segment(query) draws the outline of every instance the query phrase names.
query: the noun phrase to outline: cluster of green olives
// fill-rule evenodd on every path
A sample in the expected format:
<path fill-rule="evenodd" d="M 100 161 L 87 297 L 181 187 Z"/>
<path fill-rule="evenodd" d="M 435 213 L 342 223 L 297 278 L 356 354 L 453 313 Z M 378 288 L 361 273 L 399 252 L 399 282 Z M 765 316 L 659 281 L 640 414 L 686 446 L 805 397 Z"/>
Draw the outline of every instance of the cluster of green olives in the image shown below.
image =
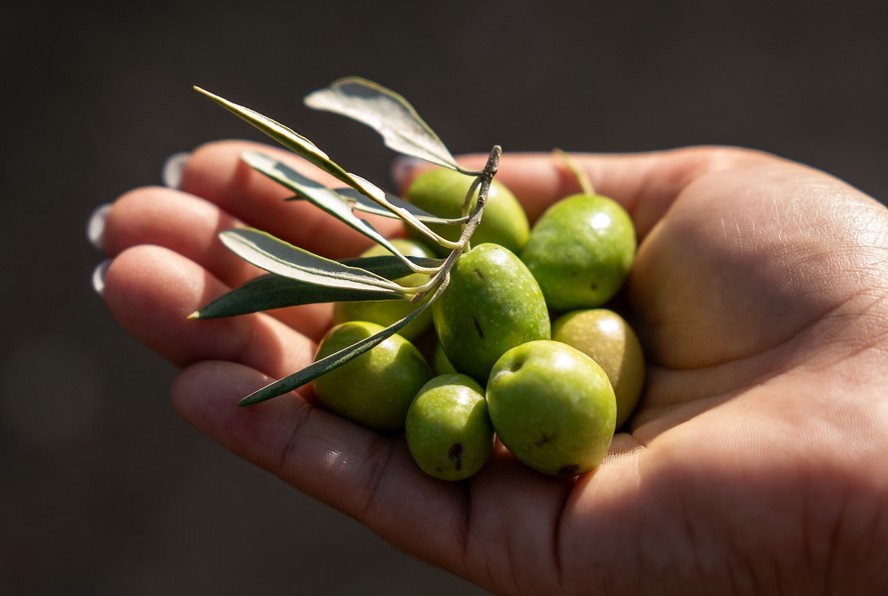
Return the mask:
<path fill-rule="evenodd" d="M 569 477 L 597 468 L 606 455 L 615 430 L 626 421 L 638 401 L 644 380 L 644 358 L 637 336 L 622 317 L 604 306 L 618 291 L 630 270 L 637 245 L 632 219 L 615 200 L 589 192 L 568 196 L 553 204 L 532 227 L 519 201 L 503 184 L 493 180 L 484 217 L 472 238 L 472 247 L 460 255 L 450 274 L 449 285 L 438 301 L 404 329 L 362 355 L 313 381 L 319 403 L 333 412 L 374 429 L 404 433 L 410 451 L 421 470 L 441 480 L 464 480 L 479 471 L 490 458 L 496 436 L 519 461 L 542 473 Z M 336 303 L 333 327 L 319 344 L 318 359 L 376 333 L 403 316 L 416 305 L 397 301 Z M 459 217 L 472 179 L 454 170 L 434 169 L 418 177 L 406 192 L 407 201 L 440 217 Z M 410 256 L 435 256 L 435 251 L 413 236 L 396 240 L 398 249 Z M 420 273 L 398 282 L 416 286 L 428 279 Z M 385 248 L 375 247 L 362 256 L 385 254 Z M 440 234 L 453 234 L 453 229 L 441 228 Z"/>

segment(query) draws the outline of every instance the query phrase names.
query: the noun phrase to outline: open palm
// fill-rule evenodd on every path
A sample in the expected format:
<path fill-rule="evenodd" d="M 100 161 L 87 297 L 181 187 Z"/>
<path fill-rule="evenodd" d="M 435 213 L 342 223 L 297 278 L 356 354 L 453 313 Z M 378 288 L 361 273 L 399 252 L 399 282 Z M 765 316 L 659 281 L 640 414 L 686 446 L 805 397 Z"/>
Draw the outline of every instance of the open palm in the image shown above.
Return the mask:
<path fill-rule="evenodd" d="M 310 206 L 280 201 L 287 193 L 237 161 L 246 143 L 226 142 L 204 146 L 190 158 L 180 190 L 144 187 L 124 195 L 109 212 L 102 244 L 114 259 L 105 276 L 105 299 L 114 316 L 133 335 L 183 368 L 172 389 L 174 406 L 195 427 L 298 488 L 358 518 L 399 547 L 496 592 L 641 593 L 877 592 L 888 585 L 888 471 L 882 463 L 888 448 L 888 212 L 875 201 L 823 173 L 767 155 L 734 149 L 698 148 L 630 156 L 576 156 L 598 190 L 622 202 L 634 217 L 641 241 L 636 262 L 625 289 L 625 313 L 639 333 L 649 360 L 646 391 L 627 432 L 617 434 L 606 462 L 593 472 L 567 481 L 533 473 L 500 450 L 482 473 L 462 484 L 429 479 L 413 464 L 402 438 L 379 435 L 314 407 L 309 390 L 241 410 L 235 403 L 246 394 L 311 362 L 317 338 L 330 326 L 330 306 L 318 305 L 223 320 L 188 321 L 186 315 L 257 272 L 220 247 L 216 232 L 243 222 L 331 257 L 355 256 L 368 241 Z M 517 192 L 532 218 L 558 198 L 576 190 L 574 179 L 547 155 L 505 155 L 498 178 Z M 373 222 L 385 233 L 399 233 L 394 221 Z"/>

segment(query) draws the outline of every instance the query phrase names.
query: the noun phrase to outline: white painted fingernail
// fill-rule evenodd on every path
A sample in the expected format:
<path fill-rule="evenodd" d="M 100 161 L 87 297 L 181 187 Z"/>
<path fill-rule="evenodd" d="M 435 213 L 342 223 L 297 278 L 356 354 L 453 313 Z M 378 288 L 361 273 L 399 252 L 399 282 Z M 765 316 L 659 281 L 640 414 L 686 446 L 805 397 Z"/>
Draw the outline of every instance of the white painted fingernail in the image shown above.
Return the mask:
<path fill-rule="evenodd" d="M 87 236 L 91 244 L 100 250 L 103 250 L 103 240 L 106 220 L 111 208 L 111 204 L 102 204 L 93 211 L 88 220 L 87 229 Z"/>
<path fill-rule="evenodd" d="M 91 280 L 92 285 L 94 290 L 99 296 L 103 296 L 105 285 L 105 277 L 112 261 L 110 259 L 102 262 L 94 269 Z"/>
<path fill-rule="evenodd" d="M 179 152 L 169 156 L 163 164 L 162 173 L 162 180 L 164 185 L 170 188 L 178 189 L 180 187 L 184 170 L 191 156 L 191 152 Z"/>
<path fill-rule="evenodd" d="M 413 179 L 413 172 L 425 162 L 415 158 L 407 156 L 399 156 L 393 161 L 391 169 L 391 176 L 396 186 L 399 190 L 403 190 L 406 185 Z"/>

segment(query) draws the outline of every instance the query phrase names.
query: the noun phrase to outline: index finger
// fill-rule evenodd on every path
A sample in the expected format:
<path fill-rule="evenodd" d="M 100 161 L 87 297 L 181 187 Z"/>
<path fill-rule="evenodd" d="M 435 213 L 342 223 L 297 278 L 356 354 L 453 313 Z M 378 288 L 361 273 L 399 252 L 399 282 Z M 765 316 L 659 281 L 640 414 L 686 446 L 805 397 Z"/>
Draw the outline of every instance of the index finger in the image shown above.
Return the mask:
<path fill-rule="evenodd" d="M 329 187 L 335 188 L 345 186 L 298 156 L 282 149 L 244 141 L 220 141 L 207 144 L 199 148 L 191 155 L 184 169 L 180 189 L 206 199 L 243 222 L 313 252 L 332 258 L 354 257 L 373 244 L 371 240 L 307 201 L 284 201 L 294 193 L 252 169 L 240 157 L 246 150 L 259 151 L 280 160 L 304 175 Z M 366 219 L 382 234 L 388 236 L 398 235 L 403 228 L 398 220 L 368 215 Z"/>
<path fill-rule="evenodd" d="M 607 196 L 621 203 L 633 217 L 639 237 L 643 237 L 662 216 L 683 189 L 702 173 L 720 169 L 756 153 L 751 151 L 730 147 L 691 147 L 661 151 L 617 154 L 569 153 L 570 158 L 589 179 L 597 193 Z M 521 201 L 531 221 L 535 221 L 545 209 L 559 199 L 581 191 L 580 182 L 560 158 L 551 152 L 517 153 L 506 153 L 501 158 L 496 178 L 514 192 Z M 395 176 L 401 188 L 405 189 L 413 179 L 428 167 L 396 168 Z M 459 157 L 460 164 L 473 169 L 481 169 L 488 158 L 486 154 L 472 154 Z"/>

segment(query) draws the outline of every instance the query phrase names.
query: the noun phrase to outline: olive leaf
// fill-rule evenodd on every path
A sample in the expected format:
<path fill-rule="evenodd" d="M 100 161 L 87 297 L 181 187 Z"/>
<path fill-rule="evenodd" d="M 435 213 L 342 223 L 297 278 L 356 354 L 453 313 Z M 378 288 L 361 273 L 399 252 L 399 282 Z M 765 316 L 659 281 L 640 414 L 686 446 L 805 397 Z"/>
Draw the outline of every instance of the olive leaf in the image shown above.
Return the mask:
<path fill-rule="evenodd" d="M 364 195 L 352 188 L 336 188 L 336 192 L 351 204 L 352 208 L 356 210 L 384 217 L 396 219 L 400 217 L 388 210 L 384 209 Z M 409 202 L 394 195 L 386 193 L 386 199 L 389 203 L 414 215 L 419 220 L 427 224 L 442 224 L 457 225 L 465 223 L 467 217 L 453 218 L 444 218 L 433 215 Z M 290 199 L 292 200 L 302 198 L 297 196 Z"/>
<path fill-rule="evenodd" d="M 240 257 L 258 267 L 271 273 L 317 285 L 356 290 L 367 290 L 401 295 L 405 292 L 400 285 L 364 269 L 349 266 L 336 261 L 324 258 L 285 242 L 267 233 L 249 228 L 239 228 L 222 232 L 219 236 L 223 244 Z"/>
<path fill-rule="evenodd" d="M 348 184 L 350 176 L 347 172 L 332 160 L 310 140 L 282 124 L 251 109 L 232 102 L 199 87 L 194 85 L 194 89 L 257 128 L 283 145 L 336 178 Z"/>
<path fill-rule="evenodd" d="M 357 290 L 335 287 L 322 286 L 270 273 L 255 278 L 211 301 L 188 317 L 194 319 L 206 319 L 236 316 L 291 306 L 320 303 L 373 300 L 405 300 L 409 297 L 384 291 L 364 290 Z M 387 255 L 344 260 L 340 262 L 351 267 L 357 267 L 365 269 L 388 279 L 396 279 L 411 273 L 411 269 L 396 257 Z M 411 260 L 426 267 L 440 266 L 442 260 L 422 257 L 407 257 Z"/>
<path fill-rule="evenodd" d="M 287 393 L 296 389 L 306 384 L 368 351 L 381 343 L 393 335 L 416 318 L 438 298 L 448 284 L 449 278 L 445 277 L 432 296 L 422 302 L 419 307 L 398 321 L 369 337 L 359 341 L 321 359 L 316 361 L 293 374 L 273 382 L 248 395 L 239 401 L 239 406 L 250 406 Z"/>
<path fill-rule="evenodd" d="M 406 276 L 412 273 L 412 268 L 407 266 L 398 258 L 388 255 L 379 255 L 377 256 L 361 257 L 341 260 L 339 262 L 350 267 L 361 268 L 391 280 Z M 407 256 L 408 260 L 422 267 L 438 270 L 444 262 L 444 259 L 428 257 Z"/>
<path fill-rule="evenodd" d="M 256 404 L 292 391 L 306 384 L 375 347 L 393 335 L 415 317 L 409 315 L 402 320 L 371 336 L 346 347 L 301 369 L 297 372 L 273 382 L 250 394 L 239 401 L 238 406 L 247 406 Z M 421 307 L 415 311 L 411 315 L 421 311 Z"/>
<path fill-rule="evenodd" d="M 280 123 L 253 110 L 225 99 L 195 85 L 194 89 L 257 128 L 286 147 L 350 187 L 355 189 L 381 206 L 393 212 L 409 225 L 431 240 L 447 248 L 456 248 L 454 244 L 430 229 L 410 212 L 390 204 L 386 200 L 386 192 L 360 176 L 347 171 L 329 158 L 324 152 L 308 139 Z"/>
<path fill-rule="evenodd" d="M 353 212 L 351 202 L 337 192 L 307 177 L 280 161 L 260 152 L 246 151 L 241 156 L 242 160 L 256 170 L 291 190 L 310 202 L 385 248 L 408 265 L 413 272 L 433 273 L 433 270 L 425 270 L 409 261 L 388 239 L 377 231 L 369 222 L 356 216 Z"/>
<path fill-rule="evenodd" d="M 309 94 L 303 102 L 311 108 L 337 113 L 361 122 L 376 130 L 383 138 L 385 145 L 398 152 L 447 168 L 461 171 L 459 165 L 441 140 L 402 96 L 376 83 L 357 77 L 347 77 L 334 82 L 329 87 Z"/>
<path fill-rule="evenodd" d="M 255 278 L 213 300 L 191 315 L 191 319 L 207 319 L 227 317 L 248 314 L 292 306 L 308 304 L 370 300 L 402 300 L 406 298 L 393 293 L 322 286 L 273 274 L 266 274 Z"/>

